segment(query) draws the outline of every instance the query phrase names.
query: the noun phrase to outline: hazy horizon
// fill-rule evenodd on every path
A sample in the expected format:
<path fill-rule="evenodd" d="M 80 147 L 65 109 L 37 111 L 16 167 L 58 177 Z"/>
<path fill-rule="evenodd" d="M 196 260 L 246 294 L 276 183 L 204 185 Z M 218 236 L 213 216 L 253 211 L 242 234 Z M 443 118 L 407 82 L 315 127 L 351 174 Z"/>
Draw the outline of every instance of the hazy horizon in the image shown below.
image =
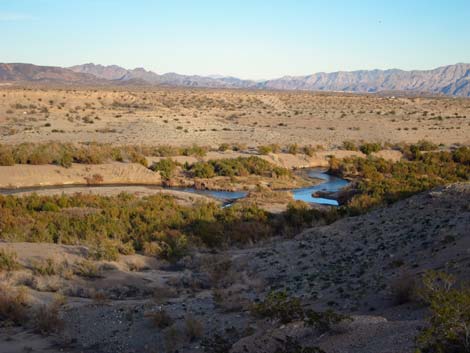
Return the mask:
<path fill-rule="evenodd" d="M 440 1 L 416 1 L 411 4 L 403 0 L 390 3 L 370 1 L 334 1 L 327 4 L 302 1 L 292 4 L 287 1 L 246 1 L 221 3 L 209 0 L 194 3 L 182 0 L 173 2 L 155 1 L 150 4 L 142 0 L 132 2 L 103 0 L 91 1 L 24 0 L 15 2 L 0 0 L 0 30 L 8 35 L 3 38 L 0 54 L 1 62 L 20 62 L 65 67 L 87 63 L 122 66 L 129 69 L 140 67 L 159 73 L 173 72 L 201 76 L 220 75 L 257 80 L 288 76 L 301 76 L 319 72 L 330 72 L 381 69 L 426 70 L 442 66 L 470 61 L 470 48 L 465 44 L 470 32 L 470 3 L 459 0 L 447 2 L 444 6 Z"/>

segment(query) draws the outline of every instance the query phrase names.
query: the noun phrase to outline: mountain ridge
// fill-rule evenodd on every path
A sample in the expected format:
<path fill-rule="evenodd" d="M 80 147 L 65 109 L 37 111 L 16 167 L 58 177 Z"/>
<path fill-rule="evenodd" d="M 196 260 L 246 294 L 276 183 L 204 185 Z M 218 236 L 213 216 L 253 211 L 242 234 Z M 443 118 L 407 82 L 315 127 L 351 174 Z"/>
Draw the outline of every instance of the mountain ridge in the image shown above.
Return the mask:
<path fill-rule="evenodd" d="M 240 79 L 236 77 L 217 75 L 208 76 L 194 75 L 184 75 L 172 72 L 161 74 L 142 68 L 127 69 L 117 65 L 104 65 L 89 63 L 66 68 L 50 66 L 38 66 L 31 64 L 13 63 L 9 64 L 0 64 L 0 81 L 64 82 L 71 84 L 113 84 L 134 84 L 188 87 L 260 89 L 278 90 L 340 92 L 363 93 L 373 93 L 398 91 L 412 93 L 424 93 L 453 96 L 470 97 L 470 64 L 462 63 L 444 66 L 429 70 L 412 70 L 408 71 L 394 68 L 383 70 L 378 69 L 349 71 L 323 72 L 300 76 L 284 76 L 274 79 L 258 81 Z"/>

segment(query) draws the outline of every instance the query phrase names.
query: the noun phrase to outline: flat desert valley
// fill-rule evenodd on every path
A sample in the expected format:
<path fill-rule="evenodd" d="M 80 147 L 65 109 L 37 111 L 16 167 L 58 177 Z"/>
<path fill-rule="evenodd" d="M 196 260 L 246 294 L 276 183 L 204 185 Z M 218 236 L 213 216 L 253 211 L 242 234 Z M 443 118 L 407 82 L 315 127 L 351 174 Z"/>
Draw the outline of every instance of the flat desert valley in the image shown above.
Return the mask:
<path fill-rule="evenodd" d="M 447 145 L 470 142 L 470 104 L 468 99 L 448 97 L 403 97 L 356 94 L 198 89 L 112 88 L 28 88 L 4 86 L 0 88 L 0 133 L 3 143 L 40 142 L 54 141 L 71 142 L 95 142 L 119 144 L 174 145 L 189 145 L 194 144 L 216 147 L 223 143 L 241 143 L 250 147 L 274 143 L 281 145 L 296 143 L 300 145 L 322 145 L 325 149 L 339 147 L 346 140 L 389 143 L 412 143 L 423 139 Z"/>

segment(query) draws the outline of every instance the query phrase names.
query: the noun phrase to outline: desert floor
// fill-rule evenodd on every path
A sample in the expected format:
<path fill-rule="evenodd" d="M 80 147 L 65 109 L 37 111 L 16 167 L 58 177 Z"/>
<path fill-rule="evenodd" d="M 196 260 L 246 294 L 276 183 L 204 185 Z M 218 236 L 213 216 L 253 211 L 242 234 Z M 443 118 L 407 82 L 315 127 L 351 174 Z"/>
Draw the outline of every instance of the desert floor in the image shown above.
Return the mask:
<path fill-rule="evenodd" d="M 10 86 L 0 88 L 0 134 L 2 143 L 36 142 L 53 140 L 71 142 L 97 141 L 118 144 L 142 144 L 201 145 L 216 146 L 222 143 L 241 143 L 251 146 L 273 143 L 284 145 L 295 142 L 300 145 L 323 145 L 326 149 L 339 145 L 345 140 L 358 140 L 388 142 L 414 142 L 424 139 L 446 144 L 470 142 L 470 99 L 438 98 L 387 97 L 359 95 L 230 90 L 147 88 L 26 88 Z"/>

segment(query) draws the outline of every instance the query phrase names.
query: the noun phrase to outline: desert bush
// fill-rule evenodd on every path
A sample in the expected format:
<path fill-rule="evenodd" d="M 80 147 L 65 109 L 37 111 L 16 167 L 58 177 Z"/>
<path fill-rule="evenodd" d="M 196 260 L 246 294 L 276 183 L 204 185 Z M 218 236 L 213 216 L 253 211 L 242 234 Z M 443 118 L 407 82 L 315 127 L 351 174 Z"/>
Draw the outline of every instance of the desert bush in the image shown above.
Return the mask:
<path fill-rule="evenodd" d="M 189 340 L 189 341 L 193 341 L 202 337 L 204 332 L 204 328 L 202 323 L 198 320 L 191 314 L 189 314 L 185 316 L 185 324 L 186 334 Z"/>
<path fill-rule="evenodd" d="M 91 261 L 87 260 L 83 260 L 81 261 L 76 263 L 75 266 L 74 272 L 76 275 L 88 278 L 98 278 L 102 277 L 102 273 L 100 269 L 97 264 Z"/>
<path fill-rule="evenodd" d="M 119 257 L 119 242 L 114 241 L 110 240 L 103 240 L 94 245 L 90 247 L 89 252 L 89 256 L 94 260 L 101 261 L 99 260 L 112 261 L 117 261 Z"/>
<path fill-rule="evenodd" d="M 41 305 L 37 308 L 33 314 L 33 324 L 36 331 L 44 335 L 58 332 L 64 327 L 64 323 L 60 317 L 60 312 L 61 302 L 56 300 L 51 303 L 47 305 Z"/>
<path fill-rule="evenodd" d="M 218 148 L 218 150 L 222 152 L 226 151 L 230 148 L 229 144 L 225 143 L 222 143 Z"/>
<path fill-rule="evenodd" d="M 259 146 L 258 149 L 259 154 L 263 155 L 267 155 L 272 152 L 273 152 L 272 147 L 269 145 L 262 145 L 264 146 Z"/>
<path fill-rule="evenodd" d="M 181 330 L 175 324 L 165 329 L 164 334 L 164 341 L 165 349 L 167 353 L 174 353 L 178 352 L 177 349 L 183 342 L 184 344 L 184 332 L 181 332 Z"/>
<path fill-rule="evenodd" d="M 31 266 L 33 271 L 36 275 L 47 276 L 51 276 L 60 274 L 61 271 L 63 266 L 61 264 L 57 263 L 57 261 L 52 258 L 46 258 L 48 259 L 33 261 Z"/>
<path fill-rule="evenodd" d="M 157 232 L 151 236 L 159 246 L 160 248 L 158 256 L 164 259 L 171 260 L 177 260 L 186 255 L 188 248 L 188 241 L 187 237 L 178 230 L 173 229 L 162 232 Z"/>
<path fill-rule="evenodd" d="M 393 301 L 396 305 L 400 305 L 408 303 L 416 300 L 417 296 L 417 285 L 414 277 L 410 275 L 405 275 L 400 277 L 393 281 L 390 285 L 390 289 Z"/>
<path fill-rule="evenodd" d="M 430 271 L 425 274 L 423 280 L 422 297 L 429 306 L 431 313 L 429 318 L 427 327 L 424 328 L 418 337 L 418 342 L 423 352 L 436 353 L 445 353 L 470 352 L 470 288 L 466 285 L 459 288 L 455 286 L 455 279 L 446 273 Z"/>
<path fill-rule="evenodd" d="M 342 148 L 345 150 L 353 151 L 357 151 L 358 149 L 358 148 L 354 142 L 350 141 L 343 141 Z"/>
<path fill-rule="evenodd" d="M 272 177 L 278 177 L 291 176 L 291 172 L 287 168 L 278 167 L 256 156 L 249 157 L 240 157 L 232 159 L 227 159 L 211 160 L 207 162 L 199 162 L 189 167 L 189 171 L 196 177 L 205 178 L 209 178 L 215 176 L 230 176 L 228 177 L 241 176 L 256 175 Z"/>
<path fill-rule="evenodd" d="M 318 347 L 314 346 L 302 346 L 298 341 L 298 340 L 290 336 L 287 336 L 283 339 L 278 339 L 278 345 L 279 345 L 274 353 L 327 353 Z"/>
<path fill-rule="evenodd" d="M 5 271 L 13 271 L 20 268 L 20 265 L 17 260 L 17 255 L 15 252 L 4 249 L 0 249 L 0 272 Z"/>
<path fill-rule="evenodd" d="M 299 147 L 298 145 L 294 143 L 295 144 L 291 144 L 287 146 L 287 152 L 291 154 L 296 155 L 298 152 L 299 154 Z"/>
<path fill-rule="evenodd" d="M 155 312 L 146 313 L 145 316 L 151 319 L 152 322 L 154 326 L 160 329 L 163 329 L 172 325 L 174 321 L 168 313 L 163 309 Z"/>
<path fill-rule="evenodd" d="M 378 152 L 378 151 L 382 150 L 382 145 L 379 143 L 364 143 L 366 144 L 362 144 L 359 148 L 361 152 L 367 155 L 369 155 L 374 152 Z"/>
<path fill-rule="evenodd" d="M 253 305 L 252 309 L 252 313 L 257 316 L 270 318 L 279 320 L 282 323 L 287 323 L 304 318 L 304 312 L 299 298 L 290 298 L 285 291 L 279 292 L 272 291 L 266 296 L 265 300 Z"/>
<path fill-rule="evenodd" d="M 302 152 L 307 155 L 311 157 L 315 152 L 316 151 L 315 147 L 311 146 L 305 146 L 302 148 Z"/>
<path fill-rule="evenodd" d="M 100 174 L 94 174 L 88 177 L 85 177 L 85 182 L 86 180 L 87 185 L 94 185 L 101 184 L 104 180 L 103 176 Z"/>
<path fill-rule="evenodd" d="M 15 161 L 12 150 L 9 147 L 0 145 L 0 166 L 11 166 L 15 164 Z"/>
<path fill-rule="evenodd" d="M 194 177 L 201 178 L 212 178 L 215 176 L 215 172 L 214 167 L 212 164 L 204 162 L 198 162 L 189 167 L 189 169 Z"/>
<path fill-rule="evenodd" d="M 202 340 L 201 345 L 204 349 L 204 352 L 209 353 L 224 353 L 229 352 L 233 345 L 233 341 L 228 338 L 226 333 L 222 334 L 216 334 L 212 337 L 207 337 Z"/>
<path fill-rule="evenodd" d="M 306 311 L 305 316 L 305 321 L 307 326 L 313 327 L 321 333 L 329 332 L 336 326 L 343 322 L 349 322 L 353 320 L 348 316 L 334 312 L 334 311 L 330 309 L 322 312 L 311 310 Z"/>
<path fill-rule="evenodd" d="M 170 158 L 166 158 L 152 164 L 150 168 L 151 170 L 160 172 L 160 174 L 163 178 L 167 180 L 171 179 L 174 175 L 179 165 L 180 164 Z"/>
<path fill-rule="evenodd" d="M 306 203 L 302 201 L 290 201 L 285 212 L 281 216 L 282 221 L 279 223 L 284 229 L 288 227 L 292 228 L 295 234 L 301 230 L 301 229 L 313 226 L 317 222 L 321 221 L 327 224 L 331 224 L 339 218 L 339 214 L 335 208 L 332 208 L 328 210 L 319 210 L 311 207 Z"/>
<path fill-rule="evenodd" d="M 29 304 L 27 299 L 25 290 L 8 287 L 4 285 L 0 285 L 0 322 L 13 324 L 16 325 L 22 325 L 26 324 L 29 318 L 28 312 L 28 308 Z"/>

